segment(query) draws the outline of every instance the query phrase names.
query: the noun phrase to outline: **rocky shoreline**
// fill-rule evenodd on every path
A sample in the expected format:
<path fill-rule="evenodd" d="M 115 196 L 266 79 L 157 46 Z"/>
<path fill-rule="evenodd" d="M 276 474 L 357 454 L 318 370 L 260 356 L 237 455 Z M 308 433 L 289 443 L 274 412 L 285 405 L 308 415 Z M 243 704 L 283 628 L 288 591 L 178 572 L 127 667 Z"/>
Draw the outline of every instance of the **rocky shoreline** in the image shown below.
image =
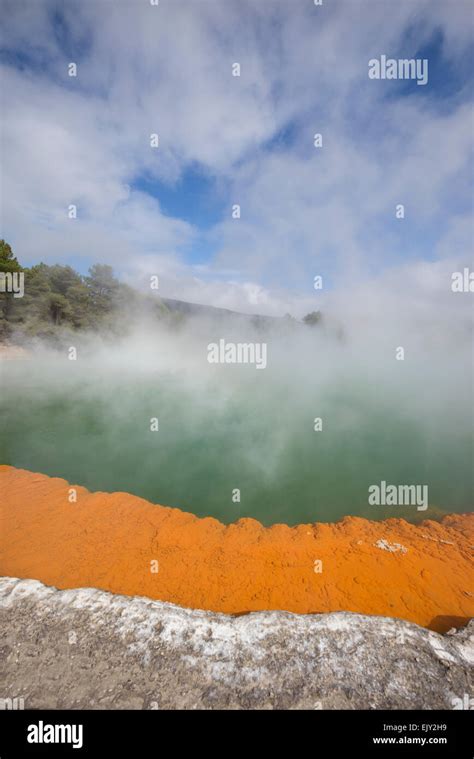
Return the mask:
<path fill-rule="evenodd" d="M 126 597 L 92 589 L 59 591 L 33 580 L 2 578 L 0 582 L 0 607 L 2 646 L 1 674 L 4 698 L 22 699 L 25 709 L 443 709 L 464 709 L 465 694 L 473 693 L 474 625 L 443 636 L 405 621 L 340 612 L 317 615 L 297 615 L 285 612 L 259 612 L 237 617 L 188 609 L 140 597 Z"/>

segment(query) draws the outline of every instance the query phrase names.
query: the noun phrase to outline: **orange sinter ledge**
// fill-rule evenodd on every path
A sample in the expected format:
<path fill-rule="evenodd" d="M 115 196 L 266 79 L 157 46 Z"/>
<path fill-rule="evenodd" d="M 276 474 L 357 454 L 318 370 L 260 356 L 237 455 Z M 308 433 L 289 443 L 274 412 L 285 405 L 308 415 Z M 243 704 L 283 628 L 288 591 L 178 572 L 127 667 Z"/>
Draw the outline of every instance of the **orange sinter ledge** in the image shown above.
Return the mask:
<path fill-rule="evenodd" d="M 93 493 L 60 479 L 7 466 L 0 466 L 1 538 L 1 575 L 35 579 L 61 589 L 93 587 L 120 594 L 145 596 L 189 607 L 228 613 L 244 613 L 257 610 L 283 610 L 299 613 L 320 613 L 340 610 L 402 618 L 441 632 L 464 625 L 474 613 L 474 580 L 471 553 L 474 528 L 474 515 L 448 515 L 440 522 L 428 520 L 417 526 L 396 518 L 378 522 L 350 516 L 337 523 L 302 524 L 292 527 L 280 524 L 267 528 L 247 517 L 227 526 L 212 518 L 200 518 L 173 508 L 163 507 L 126 493 Z M 73 486 L 77 494 L 76 502 L 70 493 Z"/>

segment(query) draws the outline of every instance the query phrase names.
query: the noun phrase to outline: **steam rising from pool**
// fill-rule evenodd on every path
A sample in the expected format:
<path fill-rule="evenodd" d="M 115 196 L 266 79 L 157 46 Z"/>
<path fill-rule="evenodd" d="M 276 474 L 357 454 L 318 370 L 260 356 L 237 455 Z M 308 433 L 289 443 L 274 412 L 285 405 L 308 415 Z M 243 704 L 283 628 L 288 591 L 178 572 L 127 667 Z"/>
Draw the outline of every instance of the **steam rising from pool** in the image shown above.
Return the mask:
<path fill-rule="evenodd" d="M 38 345 L 31 361 L 2 361 L 0 461 L 12 465 L 60 477 L 93 490 L 126 491 L 155 502 L 230 522 L 247 515 L 266 524 L 333 521 L 350 514 L 376 519 L 399 515 L 412 520 L 472 509 L 472 319 L 464 299 L 459 309 L 423 308 L 417 303 L 395 310 L 388 301 L 366 300 L 327 309 L 323 323 L 312 327 L 283 320 L 258 328 L 246 320 L 191 319 L 179 327 L 141 320 L 125 338 L 114 342 L 76 335 L 77 360 L 69 360 L 67 348 L 57 353 Z M 429 509 L 420 514 L 415 507 L 368 505 L 368 488 L 382 481 L 396 485 L 425 484 L 429 490 Z M 260 372 L 251 364 L 209 364 L 207 346 L 220 340 L 266 343 L 267 366 Z M 395 359 L 398 347 L 404 347 L 405 360 Z M 151 419 L 159 419 L 158 431 L 151 430 Z"/>

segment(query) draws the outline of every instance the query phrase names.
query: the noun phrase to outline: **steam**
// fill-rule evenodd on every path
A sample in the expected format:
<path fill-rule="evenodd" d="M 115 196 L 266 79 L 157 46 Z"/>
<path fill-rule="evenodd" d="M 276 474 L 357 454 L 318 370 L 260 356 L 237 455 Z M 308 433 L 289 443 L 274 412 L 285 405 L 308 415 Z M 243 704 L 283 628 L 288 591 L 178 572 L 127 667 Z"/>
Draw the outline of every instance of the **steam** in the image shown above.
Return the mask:
<path fill-rule="evenodd" d="M 450 511 L 467 511 L 472 505 L 472 295 L 451 293 L 446 270 L 435 281 L 412 274 L 402 294 L 392 279 L 325 296 L 321 323 L 311 327 L 285 318 L 254 323 L 247 317 L 189 317 L 179 324 L 140 315 L 124 336 L 112 339 L 95 335 L 69 334 L 59 351 L 35 342 L 30 361 L 1 361 L 1 411 L 0 456 L 2 462 L 64 478 L 94 490 L 131 492 L 155 502 L 230 522 L 247 515 L 266 523 L 332 521 L 347 515 L 361 515 L 375 519 L 398 515 L 408 519 L 437 518 Z M 421 515 L 409 505 L 369 505 L 368 489 L 380 482 L 427 487 L 428 507 Z M 259 372 L 250 363 L 208 363 L 208 346 L 220 342 L 265 345 L 266 367 Z M 67 358 L 71 345 L 77 350 L 77 360 Z M 153 418 L 158 421 L 156 432 L 150 428 Z"/>

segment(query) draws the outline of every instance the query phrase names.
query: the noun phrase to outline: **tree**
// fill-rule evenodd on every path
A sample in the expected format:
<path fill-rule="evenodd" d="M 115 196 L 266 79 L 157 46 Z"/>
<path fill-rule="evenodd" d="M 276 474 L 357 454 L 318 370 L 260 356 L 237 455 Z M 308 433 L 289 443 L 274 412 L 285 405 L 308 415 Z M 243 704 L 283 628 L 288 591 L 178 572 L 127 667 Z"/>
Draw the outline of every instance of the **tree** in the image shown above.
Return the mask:
<path fill-rule="evenodd" d="M 15 310 L 18 310 L 18 300 L 13 297 L 13 293 L 8 291 L 5 286 L 0 289 L 0 339 L 7 339 L 10 335 L 12 331 L 12 322 Z M 22 271 L 22 268 L 14 255 L 10 245 L 4 239 L 0 239 L 0 272 L 6 274 L 11 274 Z"/>
<path fill-rule="evenodd" d="M 71 316 L 71 307 L 66 297 L 58 293 L 52 293 L 49 298 L 49 311 L 54 324 L 57 326 L 61 324 L 66 319 Z"/>
<path fill-rule="evenodd" d="M 162 319 L 170 313 L 160 300 L 143 294 L 115 279 L 111 265 L 96 264 L 89 269 L 89 277 L 82 276 L 69 266 L 38 264 L 29 268 L 23 268 L 16 259 L 9 244 L 0 239 L 0 272 L 11 272 L 20 271 L 25 273 L 25 283 L 24 296 L 20 299 L 13 299 L 13 293 L 0 291 L 0 340 L 9 338 L 14 334 L 16 339 L 39 337 L 59 345 L 71 330 L 94 330 L 113 335 L 120 334 L 127 330 L 137 313 L 144 313 L 153 319 Z"/>
<path fill-rule="evenodd" d="M 49 278 L 51 289 L 55 292 L 60 294 L 66 297 L 69 288 L 82 285 L 82 277 L 69 266 L 62 266 L 57 264 L 49 268 Z"/>
<path fill-rule="evenodd" d="M 39 324 L 50 319 L 49 310 L 49 295 L 51 291 L 47 275 L 48 268 L 43 264 L 41 264 L 25 270 L 25 291 L 24 296 L 21 302 L 21 307 L 15 307 L 15 313 L 10 321 L 17 324 L 27 334 L 36 334 Z"/>
<path fill-rule="evenodd" d="M 11 247 L 4 239 L 0 239 L 0 271 L 5 272 L 10 272 L 21 271 L 21 266 L 16 258 L 13 254 Z"/>
<path fill-rule="evenodd" d="M 313 326 L 317 324 L 321 321 L 322 317 L 322 315 L 320 311 L 314 311 L 310 313 L 309 313 L 303 318 L 303 322 L 309 326 Z"/>
<path fill-rule="evenodd" d="M 89 277 L 86 277 L 86 284 L 89 288 L 93 296 L 101 298 L 105 296 L 111 296 L 117 289 L 120 283 L 115 278 L 113 274 L 113 270 L 111 266 L 102 264 L 94 264 L 89 270 Z"/>

